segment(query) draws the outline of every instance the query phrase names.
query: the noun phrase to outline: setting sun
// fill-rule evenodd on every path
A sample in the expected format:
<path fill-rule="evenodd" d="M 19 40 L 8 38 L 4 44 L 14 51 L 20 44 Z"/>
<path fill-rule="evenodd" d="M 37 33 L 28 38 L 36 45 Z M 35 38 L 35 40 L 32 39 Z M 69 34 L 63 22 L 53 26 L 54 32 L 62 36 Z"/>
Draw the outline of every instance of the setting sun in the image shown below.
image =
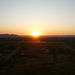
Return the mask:
<path fill-rule="evenodd" d="M 37 31 L 35 31 L 31 34 L 36 37 L 40 35 L 41 34 Z"/>

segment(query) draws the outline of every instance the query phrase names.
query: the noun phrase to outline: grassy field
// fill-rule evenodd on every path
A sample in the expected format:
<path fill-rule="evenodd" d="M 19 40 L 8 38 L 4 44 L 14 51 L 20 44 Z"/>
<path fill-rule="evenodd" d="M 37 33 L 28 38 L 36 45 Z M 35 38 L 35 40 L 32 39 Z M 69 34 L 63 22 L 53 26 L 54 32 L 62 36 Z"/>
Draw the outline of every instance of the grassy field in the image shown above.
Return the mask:
<path fill-rule="evenodd" d="M 75 37 L 40 37 L 36 38 L 30 37 L 0 37 L 0 75 L 75 75 Z"/>

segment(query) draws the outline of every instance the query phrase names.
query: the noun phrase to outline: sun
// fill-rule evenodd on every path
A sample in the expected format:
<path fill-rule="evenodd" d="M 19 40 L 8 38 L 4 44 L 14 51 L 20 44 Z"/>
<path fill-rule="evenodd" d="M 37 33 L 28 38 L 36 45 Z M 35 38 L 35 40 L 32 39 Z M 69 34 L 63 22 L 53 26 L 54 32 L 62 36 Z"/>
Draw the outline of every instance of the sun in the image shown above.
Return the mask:
<path fill-rule="evenodd" d="M 37 31 L 35 31 L 31 34 L 35 37 L 37 37 L 41 34 Z"/>

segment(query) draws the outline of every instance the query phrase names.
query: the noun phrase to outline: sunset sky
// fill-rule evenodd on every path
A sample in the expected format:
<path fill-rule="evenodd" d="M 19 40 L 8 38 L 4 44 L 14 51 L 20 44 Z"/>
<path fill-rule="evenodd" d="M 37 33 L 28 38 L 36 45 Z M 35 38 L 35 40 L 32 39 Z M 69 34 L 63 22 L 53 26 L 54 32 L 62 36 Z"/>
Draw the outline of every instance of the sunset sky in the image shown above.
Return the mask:
<path fill-rule="evenodd" d="M 75 0 L 0 0 L 0 34 L 6 34 L 6 33 L 10 34 L 25 35 L 32 35 L 30 34 L 34 31 L 38 31 L 41 35 L 75 35 Z"/>

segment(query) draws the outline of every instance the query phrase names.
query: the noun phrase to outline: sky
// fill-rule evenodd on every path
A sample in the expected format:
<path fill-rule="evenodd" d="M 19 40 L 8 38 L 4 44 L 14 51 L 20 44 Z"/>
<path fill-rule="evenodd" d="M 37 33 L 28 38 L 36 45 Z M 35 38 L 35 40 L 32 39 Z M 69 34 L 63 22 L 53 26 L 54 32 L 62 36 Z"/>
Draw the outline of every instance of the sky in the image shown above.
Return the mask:
<path fill-rule="evenodd" d="M 6 34 L 6 33 L 10 34 L 25 35 L 31 35 L 33 31 L 37 31 L 41 34 L 39 35 L 75 35 L 75 0 L 0 0 L 0 34 Z"/>

